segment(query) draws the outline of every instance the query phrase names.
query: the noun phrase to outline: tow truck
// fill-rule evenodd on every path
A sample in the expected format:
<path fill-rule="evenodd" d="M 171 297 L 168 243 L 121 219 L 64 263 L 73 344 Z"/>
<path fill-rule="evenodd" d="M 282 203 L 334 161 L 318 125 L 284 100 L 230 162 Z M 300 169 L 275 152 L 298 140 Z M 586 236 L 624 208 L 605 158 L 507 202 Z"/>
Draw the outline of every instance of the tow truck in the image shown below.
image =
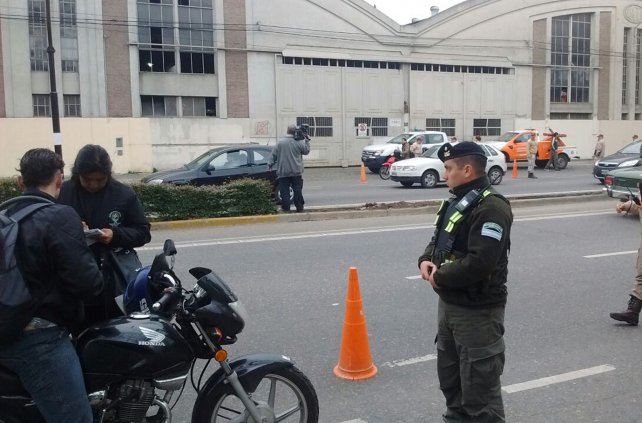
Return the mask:
<path fill-rule="evenodd" d="M 486 141 L 485 143 L 492 145 L 499 149 L 504 155 L 507 163 L 527 161 L 528 146 L 527 144 L 532 135 L 535 134 L 538 140 L 538 151 L 536 156 L 535 165 L 539 168 L 544 168 L 551 157 L 551 142 L 554 132 L 549 127 L 549 131 L 542 133 L 543 139 L 539 139 L 539 132 L 534 129 L 529 129 L 505 132 L 497 141 Z M 558 132 L 558 168 L 562 169 L 566 168 L 571 159 L 579 159 L 576 147 L 569 146 L 561 139 L 568 135 Z"/>

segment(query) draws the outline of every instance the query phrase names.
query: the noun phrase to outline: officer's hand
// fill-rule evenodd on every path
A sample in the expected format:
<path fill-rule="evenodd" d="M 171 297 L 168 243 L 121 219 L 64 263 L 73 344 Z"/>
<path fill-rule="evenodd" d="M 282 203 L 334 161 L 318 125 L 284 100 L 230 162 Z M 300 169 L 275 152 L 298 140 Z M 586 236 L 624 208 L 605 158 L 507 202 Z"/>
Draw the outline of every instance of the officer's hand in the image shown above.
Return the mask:
<path fill-rule="evenodd" d="M 437 287 L 436 283 L 433 277 L 434 273 L 437 269 L 437 266 L 433 263 L 429 261 L 423 261 L 420 265 L 420 270 L 422 278 L 430 283 L 433 288 Z"/>

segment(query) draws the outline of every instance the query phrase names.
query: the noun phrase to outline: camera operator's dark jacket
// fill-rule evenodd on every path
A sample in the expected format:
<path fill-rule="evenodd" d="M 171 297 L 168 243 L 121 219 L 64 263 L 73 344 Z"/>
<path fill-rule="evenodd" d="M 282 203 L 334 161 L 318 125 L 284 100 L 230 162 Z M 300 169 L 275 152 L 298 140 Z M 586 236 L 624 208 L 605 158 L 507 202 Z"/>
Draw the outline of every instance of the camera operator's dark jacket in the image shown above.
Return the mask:
<path fill-rule="evenodd" d="M 276 166 L 277 177 L 283 177 L 302 176 L 304 169 L 303 159 L 302 156 L 310 153 L 310 140 L 308 139 L 297 141 L 291 134 L 279 140 L 270 157 L 268 164 L 270 168 Z"/>
<path fill-rule="evenodd" d="M 83 317 L 82 301 L 92 298 L 100 293 L 103 287 L 103 277 L 86 243 L 80 218 L 72 208 L 64 205 L 54 204 L 38 210 L 20 222 L 16 253 L 17 263 L 34 299 L 40 302 L 34 317 L 41 317 L 58 325 L 72 329 Z M 9 216 L 33 202 L 27 200 L 18 203 L 7 211 Z M 38 190 L 28 190 L 23 194 L 42 197 L 54 202 L 54 198 Z"/>
<path fill-rule="evenodd" d="M 438 287 L 434 290 L 444 302 L 467 307 L 488 307 L 506 304 L 507 292 L 506 288 L 508 256 L 510 245 L 510 233 L 513 217 L 509 202 L 495 193 L 486 197 L 470 210 L 466 212 L 456 231 L 451 256 L 452 261 L 442 264 L 443 254 L 436 246 L 438 232 L 448 224 L 448 219 L 442 219 L 423 255 L 419 257 L 418 263 L 427 260 L 441 266 L 433 275 Z M 490 188 L 489 179 L 485 176 L 451 190 L 455 197 L 450 204 L 455 204 L 469 192 L 474 189 L 482 191 Z"/>

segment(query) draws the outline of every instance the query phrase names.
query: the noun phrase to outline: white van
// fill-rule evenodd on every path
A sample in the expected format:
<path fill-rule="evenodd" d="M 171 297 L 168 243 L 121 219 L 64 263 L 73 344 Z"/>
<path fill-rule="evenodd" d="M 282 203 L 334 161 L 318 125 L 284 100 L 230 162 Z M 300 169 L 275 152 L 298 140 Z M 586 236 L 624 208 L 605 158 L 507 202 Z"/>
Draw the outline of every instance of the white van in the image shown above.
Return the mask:
<path fill-rule="evenodd" d="M 432 131 L 413 131 L 400 134 L 382 144 L 369 145 L 363 148 L 361 159 L 365 166 L 373 173 L 377 173 L 382 164 L 394 153 L 395 149 L 401 149 L 401 142 L 404 137 L 412 145 L 419 135 L 423 137 L 424 151 L 429 145 L 442 144 L 449 141 L 446 134 L 442 132 Z"/>

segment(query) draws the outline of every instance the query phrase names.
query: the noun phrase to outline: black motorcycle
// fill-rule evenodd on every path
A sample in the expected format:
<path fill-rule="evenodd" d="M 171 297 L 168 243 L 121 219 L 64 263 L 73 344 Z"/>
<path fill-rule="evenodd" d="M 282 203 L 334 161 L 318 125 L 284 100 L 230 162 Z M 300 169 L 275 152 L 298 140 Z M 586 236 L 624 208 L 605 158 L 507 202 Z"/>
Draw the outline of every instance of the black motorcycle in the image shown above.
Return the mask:
<path fill-rule="evenodd" d="M 127 305 L 141 310 L 88 328 L 78 336 L 76 343 L 95 422 L 172 422 L 170 403 L 174 394 L 180 392 L 174 403 L 178 402 L 189 377 L 198 394 L 192 412 L 192 422 L 262 423 L 285 422 L 314 423 L 318 421 L 318 400 L 312 384 L 287 356 L 272 354 L 252 354 L 230 361 L 223 346 L 235 343 L 245 324 L 245 310 L 227 284 L 209 269 L 198 267 L 188 271 L 198 280 L 192 292 L 185 290 L 165 258 L 170 255 L 173 263 L 176 252 L 173 241 L 167 240 L 162 254 L 156 256 L 152 264 L 142 270 L 128 288 L 130 294 Z M 15 374 L 0 366 L 0 423 L 45 422 Z M 221 367 L 201 385 L 204 372 L 213 358 Z M 196 358 L 208 360 L 201 372 L 198 383 L 194 382 Z M 145 306 L 152 303 L 151 312 Z"/>

